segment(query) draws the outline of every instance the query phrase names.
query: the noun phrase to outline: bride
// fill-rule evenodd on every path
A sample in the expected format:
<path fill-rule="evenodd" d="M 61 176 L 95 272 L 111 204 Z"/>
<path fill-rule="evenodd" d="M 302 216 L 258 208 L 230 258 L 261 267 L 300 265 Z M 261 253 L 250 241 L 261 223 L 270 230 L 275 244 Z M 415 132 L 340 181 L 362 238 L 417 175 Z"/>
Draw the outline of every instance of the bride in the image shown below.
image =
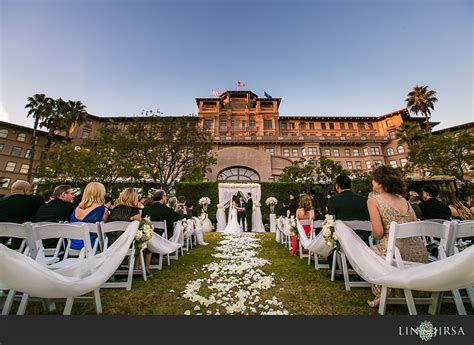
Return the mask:
<path fill-rule="evenodd" d="M 235 200 L 232 200 L 232 203 L 229 212 L 229 220 L 224 232 L 229 233 L 235 233 L 242 232 L 240 225 L 238 222 L 237 215 L 237 206 Z"/>

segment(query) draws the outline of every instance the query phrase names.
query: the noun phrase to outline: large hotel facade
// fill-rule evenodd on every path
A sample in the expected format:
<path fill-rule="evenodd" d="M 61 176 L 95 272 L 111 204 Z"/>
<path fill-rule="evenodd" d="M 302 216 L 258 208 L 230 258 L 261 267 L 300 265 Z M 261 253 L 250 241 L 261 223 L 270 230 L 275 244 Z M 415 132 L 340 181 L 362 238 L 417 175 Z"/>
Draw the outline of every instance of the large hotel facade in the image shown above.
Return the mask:
<path fill-rule="evenodd" d="M 285 167 L 302 158 L 312 160 L 324 156 L 341 164 L 347 170 L 359 169 L 368 171 L 379 165 L 389 165 L 395 167 L 403 167 L 407 162 L 408 146 L 397 141 L 396 131 L 404 121 L 414 121 L 423 126 L 424 118 L 410 116 L 407 108 L 376 116 L 325 116 L 279 115 L 280 98 L 260 98 L 252 91 L 227 91 L 214 98 L 197 98 L 197 124 L 207 130 L 214 143 L 213 149 L 217 156 L 217 164 L 211 167 L 205 178 L 209 181 L 229 182 L 270 181 L 276 180 Z M 5 122 L 0 122 L 0 177 L 6 178 L 0 186 L 0 194 L 8 195 L 11 184 L 18 179 L 26 179 L 29 160 L 29 148 L 33 129 Z M 124 126 L 138 117 L 101 117 L 90 114 L 86 121 L 74 131 L 73 143 L 78 146 L 86 138 L 93 137 L 98 129 L 113 120 L 117 126 Z M 45 145 L 47 133 L 40 131 L 40 137 L 33 165 L 39 164 Z"/>

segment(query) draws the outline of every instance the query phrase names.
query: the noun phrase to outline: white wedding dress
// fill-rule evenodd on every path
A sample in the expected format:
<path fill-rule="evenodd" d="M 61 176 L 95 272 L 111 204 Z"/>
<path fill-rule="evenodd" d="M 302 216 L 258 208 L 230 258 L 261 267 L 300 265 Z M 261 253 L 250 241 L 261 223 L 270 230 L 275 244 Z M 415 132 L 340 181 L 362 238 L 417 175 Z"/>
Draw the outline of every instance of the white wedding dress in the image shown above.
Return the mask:
<path fill-rule="evenodd" d="M 230 211 L 230 216 L 229 221 L 225 229 L 224 228 L 224 232 L 229 233 L 237 233 L 242 232 L 242 230 L 237 218 L 237 209 L 233 206 L 232 205 Z"/>

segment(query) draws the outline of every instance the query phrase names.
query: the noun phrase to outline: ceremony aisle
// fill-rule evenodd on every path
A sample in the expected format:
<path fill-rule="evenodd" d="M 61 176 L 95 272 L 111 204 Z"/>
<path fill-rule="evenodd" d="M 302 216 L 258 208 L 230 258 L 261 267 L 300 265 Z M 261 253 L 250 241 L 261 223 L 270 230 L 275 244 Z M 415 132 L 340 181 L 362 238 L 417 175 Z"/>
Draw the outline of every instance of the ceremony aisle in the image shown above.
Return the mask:
<path fill-rule="evenodd" d="M 268 289 L 258 288 L 260 300 L 253 304 L 245 303 L 249 308 L 248 313 L 255 315 L 274 309 L 282 311 L 286 310 L 290 315 L 376 315 L 378 310 L 368 307 L 366 300 L 373 298 L 370 289 L 359 287 L 346 292 L 342 278 L 331 283 L 329 270 L 315 271 L 314 265 L 308 265 L 306 260 L 290 256 L 287 248 L 275 242 L 274 233 L 259 233 L 253 235 L 256 242 L 252 239 L 249 243 L 258 247 L 246 249 L 255 251 L 254 262 L 266 263 L 259 267 L 253 269 L 259 272 L 256 277 L 261 277 L 262 284 L 267 284 L 271 279 L 272 283 Z M 104 314 L 139 315 L 183 315 L 187 310 L 190 315 L 202 314 L 206 316 L 209 309 L 214 316 L 217 308 L 223 316 L 226 312 L 225 306 L 209 305 L 207 309 L 197 301 L 193 302 L 184 296 L 185 291 L 191 291 L 191 287 L 197 285 L 194 281 L 202 279 L 199 294 L 208 299 L 213 293 L 217 296 L 218 290 L 209 289 L 205 280 L 210 278 L 213 273 L 216 278 L 215 283 L 221 274 L 213 270 L 222 260 L 229 260 L 223 257 L 215 257 L 211 255 L 227 255 L 228 251 L 216 250 L 224 245 L 218 243 L 225 239 L 222 233 L 211 232 L 204 234 L 204 241 L 209 242 L 209 246 L 197 246 L 178 260 L 171 260 L 171 266 L 163 265 L 162 271 L 152 270 L 153 277 L 145 282 L 137 275 L 134 280 L 132 290 L 116 289 L 100 289 Z M 83 303 L 79 302 L 73 306 L 72 314 L 96 315 L 93 304 L 89 302 Z M 44 314 L 40 302 L 30 302 L 26 314 Z M 388 314 L 408 315 L 406 306 L 389 305 Z M 443 303 L 441 314 L 457 314 L 453 304 Z M 282 305 L 265 304 L 265 300 L 282 302 Z M 427 306 L 418 307 L 420 315 L 427 312 Z M 248 301 L 252 301 L 254 297 L 248 296 L 243 291 L 241 296 L 246 296 Z M 59 304 L 58 309 L 54 314 L 61 313 L 63 304 Z M 243 285 L 239 285 L 239 289 L 246 291 Z M 250 307 L 254 307 L 257 311 L 253 313 Z M 231 301 L 237 300 L 234 293 Z M 12 310 L 16 312 L 17 302 Z M 468 313 L 472 314 L 472 309 L 468 308 Z M 264 305 L 269 305 L 267 310 Z"/>

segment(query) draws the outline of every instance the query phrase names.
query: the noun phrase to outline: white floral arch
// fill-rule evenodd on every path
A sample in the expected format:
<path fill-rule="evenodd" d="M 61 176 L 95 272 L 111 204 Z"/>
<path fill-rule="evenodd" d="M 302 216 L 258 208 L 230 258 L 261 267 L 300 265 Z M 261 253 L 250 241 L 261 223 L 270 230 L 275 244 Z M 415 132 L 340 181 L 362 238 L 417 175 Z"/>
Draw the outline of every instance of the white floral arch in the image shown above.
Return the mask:
<path fill-rule="evenodd" d="M 257 183 L 218 183 L 219 197 L 219 202 L 216 215 L 217 223 L 217 231 L 223 231 L 225 228 L 227 223 L 226 218 L 225 211 L 231 204 L 232 197 L 240 191 L 246 198 L 247 193 L 251 193 L 254 204 L 252 219 L 252 232 L 265 232 L 260 208 L 261 192 L 261 186 Z"/>

